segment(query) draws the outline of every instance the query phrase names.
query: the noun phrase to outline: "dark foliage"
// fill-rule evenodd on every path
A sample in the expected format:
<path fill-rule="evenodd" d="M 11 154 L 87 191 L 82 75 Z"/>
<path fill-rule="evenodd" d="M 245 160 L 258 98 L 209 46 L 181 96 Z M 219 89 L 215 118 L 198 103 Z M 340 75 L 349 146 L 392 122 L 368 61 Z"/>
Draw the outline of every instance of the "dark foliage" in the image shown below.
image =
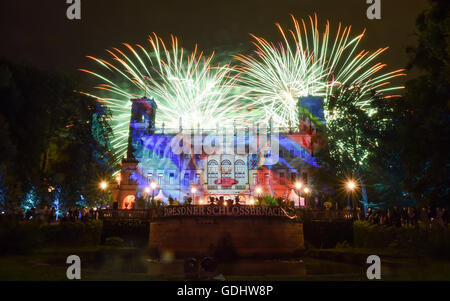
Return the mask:
<path fill-rule="evenodd" d="M 48 205 L 57 200 L 68 207 L 83 199 L 95 199 L 97 192 L 92 186 L 94 182 L 99 183 L 97 177 L 108 173 L 107 165 L 109 158 L 107 141 L 109 133 L 106 120 L 108 113 L 93 100 L 76 92 L 79 83 L 65 76 L 41 71 L 31 67 L 18 65 L 6 61 L 0 60 L 0 138 L 2 145 L 0 152 L 0 204 L 3 210 L 11 211 L 17 208 L 31 189 L 37 193 L 38 207 Z"/>
<path fill-rule="evenodd" d="M 351 243 L 353 240 L 353 227 L 351 221 L 311 221 L 303 223 L 304 238 L 306 243 L 313 246 L 317 248 L 334 248 L 336 244 L 344 242 Z"/>
<path fill-rule="evenodd" d="M 103 225 L 102 242 L 105 242 L 107 237 L 118 237 L 124 240 L 123 244 L 127 246 L 138 247 L 144 247 L 148 246 L 149 235 L 150 227 L 150 223 L 147 221 L 132 220 L 128 221 L 114 220 L 105 220 Z"/>

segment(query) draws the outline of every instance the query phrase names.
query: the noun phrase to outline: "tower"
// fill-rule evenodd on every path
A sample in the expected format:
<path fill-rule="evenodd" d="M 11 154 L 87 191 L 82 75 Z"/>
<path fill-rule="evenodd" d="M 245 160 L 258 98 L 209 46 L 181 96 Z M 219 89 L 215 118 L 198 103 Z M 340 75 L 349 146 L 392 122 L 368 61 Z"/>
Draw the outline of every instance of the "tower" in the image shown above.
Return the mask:
<path fill-rule="evenodd" d="M 115 192 L 115 202 L 117 202 L 120 209 L 132 209 L 136 200 L 136 194 L 138 186 L 137 180 L 138 176 L 138 161 L 136 158 L 136 152 L 142 144 L 142 137 L 146 135 L 154 133 L 155 129 L 155 119 L 157 106 L 154 100 L 146 97 L 136 99 L 131 99 L 132 104 L 129 131 L 128 144 L 126 158 L 123 158 L 121 165 L 121 171 L 120 182 Z"/>

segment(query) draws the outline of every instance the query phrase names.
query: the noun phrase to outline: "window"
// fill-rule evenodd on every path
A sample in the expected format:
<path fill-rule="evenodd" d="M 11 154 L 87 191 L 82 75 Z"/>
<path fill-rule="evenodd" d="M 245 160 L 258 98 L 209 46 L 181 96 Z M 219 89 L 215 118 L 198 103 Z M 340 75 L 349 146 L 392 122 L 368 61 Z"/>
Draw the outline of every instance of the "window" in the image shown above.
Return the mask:
<path fill-rule="evenodd" d="M 175 184 L 175 180 L 174 173 L 169 173 L 169 184 L 171 185 Z"/>
<path fill-rule="evenodd" d="M 304 184 L 305 182 L 305 186 L 308 182 L 308 174 L 306 173 L 302 173 L 302 179 Z"/>
<path fill-rule="evenodd" d="M 185 173 L 184 175 L 183 184 L 184 186 L 188 186 L 189 184 L 189 173 Z"/>
<path fill-rule="evenodd" d="M 210 160 L 208 163 L 207 170 L 208 184 L 210 184 L 214 183 L 215 180 L 218 179 L 218 162 L 215 160 Z"/>
<path fill-rule="evenodd" d="M 244 161 L 239 159 L 240 160 L 236 160 L 235 165 L 235 177 L 236 179 L 241 178 L 245 178 L 245 166 L 246 166 Z"/>
<path fill-rule="evenodd" d="M 153 173 L 148 173 L 147 178 L 147 183 L 151 183 L 153 177 Z"/>
<path fill-rule="evenodd" d="M 265 182 L 268 187 L 270 184 L 270 175 L 271 174 L 267 173 L 265 175 Z"/>
<path fill-rule="evenodd" d="M 286 173 L 283 172 L 279 173 L 279 183 L 282 185 L 286 184 L 285 183 L 285 174 Z"/>
<path fill-rule="evenodd" d="M 200 184 L 200 175 L 198 172 L 195 176 L 195 184 Z"/>
<path fill-rule="evenodd" d="M 255 171 L 253 174 L 253 185 L 255 185 L 259 184 L 257 174 Z"/>
<path fill-rule="evenodd" d="M 296 181 L 296 174 L 295 173 L 291 173 L 291 181 L 293 185 Z"/>
<path fill-rule="evenodd" d="M 221 168 L 222 178 L 231 178 L 232 176 L 232 165 L 230 160 L 223 160 L 221 163 Z"/>
<path fill-rule="evenodd" d="M 164 176 L 163 173 L 159 173 L 158 178 L 158 184 L 160 185 L 164 184 L 163 183 Z"/>

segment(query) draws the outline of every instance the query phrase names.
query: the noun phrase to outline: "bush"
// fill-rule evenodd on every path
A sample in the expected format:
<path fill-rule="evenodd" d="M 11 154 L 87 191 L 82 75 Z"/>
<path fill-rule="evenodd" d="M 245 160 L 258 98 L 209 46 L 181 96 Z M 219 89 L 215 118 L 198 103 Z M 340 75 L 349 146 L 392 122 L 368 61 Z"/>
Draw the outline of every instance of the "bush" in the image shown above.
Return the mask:
<path fill-rule="evenodd" d="M 268 206 L 278 206 L 278 202 L 277 201 L 273 196 L 269 195 L 265 195 L 256 202 L 257 205 Z"/>
<path fill-rule="evenodd" d="M 28 253 L 38 248 L 42 245 L 43 238 L 39 229 L 39 224 L 35 223 L 20 223 L 16 221 L 12 220 L 4 220 L 0 225 L 0 254 L 7 254 L 11 253 L 18 254 L 23 254 Z"/>
<path fill-rule="evenodd" d="M 336 246 L 339 242 L 344 242 L 351 243 L 353 240 L 353 226 L 351 221 L 317 221 L 305 221 L 303 224 L 304 238 L 307 243 L 317 248 L 332 248 Z"/>
<path fill-rule="evenodd" d="M 393 248 L 408 249 L 419 253 L 450 258 L 450 229 L 434 225 L 430 228 L 416 227 L 418 228 L 405 228 L 389 226 L 381 226 L 362 221 L 355 221 L 353 225 L 354 233 L 354 243 L 355 247 L 368 248 Z"/>
<path fill-rule="evenodd" d="M 122 238 L 118 237 L 109 237 L 105 239 L 105 245 L 112 246 L 121 246 L 124 242 L 124 240 Z"/>
<path fill-rule="evenodd" d="M 102 221 L 98 220 L 96 220 L 89 222 L 70 222 L 58 224 L 45 224 L 41 226 L 41 231 L 44 236 L 45 242 L 50 245 L 68 245 L 72 246 L 95 245 L 100 244 L 103 225 Z"/>
<path fill-rule="evenodd" d="M 106 238 L 111 237 L 120 237 L 124 239 L 124 244 L 128 246 L 137 247 L 144 247 L 148 245 L 150 227 L 150 223 L 148 221 L 130 220 L 129 221 L 123 220 L 105 220 L 104 223 L 102 237 L 102 242 L 106 244 Z"/>

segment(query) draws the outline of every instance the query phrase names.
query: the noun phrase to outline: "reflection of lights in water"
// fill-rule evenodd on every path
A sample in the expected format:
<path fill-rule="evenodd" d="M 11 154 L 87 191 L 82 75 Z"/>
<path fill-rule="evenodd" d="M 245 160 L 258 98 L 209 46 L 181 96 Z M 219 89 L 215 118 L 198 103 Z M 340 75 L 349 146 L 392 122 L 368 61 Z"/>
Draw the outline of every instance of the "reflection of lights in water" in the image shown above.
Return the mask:
<path fill-rule="evenodd" d="M 164 250 L 161 255 L 161 262 L 166 264 L 169 263 L 173 262 L 175 257 L 173 252 L 169 250 Z"/>

